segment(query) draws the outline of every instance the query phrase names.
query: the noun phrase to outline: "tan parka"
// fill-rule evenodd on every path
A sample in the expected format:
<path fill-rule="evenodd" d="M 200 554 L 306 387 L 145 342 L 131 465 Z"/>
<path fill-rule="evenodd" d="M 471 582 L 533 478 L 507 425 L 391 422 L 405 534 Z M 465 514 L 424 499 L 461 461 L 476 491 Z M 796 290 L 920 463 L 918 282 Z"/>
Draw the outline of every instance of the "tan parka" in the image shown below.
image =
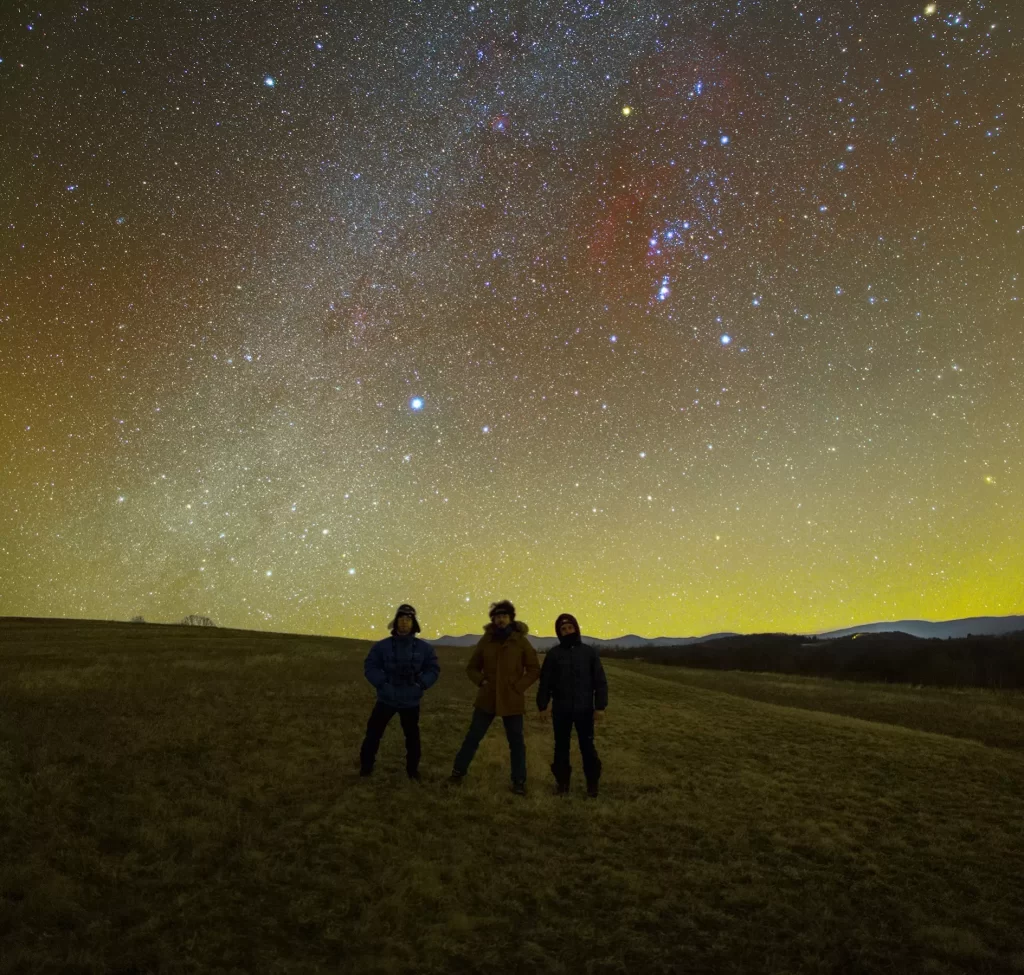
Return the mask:
<path fill-rule="evenodd" d="M 487 624 L 483 635 L 475 647 L 466 669 L 468 676 L 480 689 L 473 706 L 500 717 L 525 714 L 525 691 L 539 678 L 540 668 L 536 652 L 526 636 L 528 625 L 514 620 L 511 632 L 504 641 L 495 636 L 493 623 Z M 488 684 L 480 687 L 485 678 Z"/>

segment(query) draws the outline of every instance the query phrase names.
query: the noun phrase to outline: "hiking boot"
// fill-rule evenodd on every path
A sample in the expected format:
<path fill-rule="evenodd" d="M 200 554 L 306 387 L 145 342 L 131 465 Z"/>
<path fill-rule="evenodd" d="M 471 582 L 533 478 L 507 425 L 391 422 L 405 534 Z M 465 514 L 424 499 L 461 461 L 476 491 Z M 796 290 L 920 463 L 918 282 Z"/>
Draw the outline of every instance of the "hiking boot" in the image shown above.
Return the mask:
<path fill-rule="evenodd" d="M 453 770 L 448 780 L 448 785 L 457 786 L 461 785 L 466 773 Z"/>
<path fill-rule="evenodd" d="M 524 796 L 526 795 L 526 785 L 525 781 L 514 781 L 511 786 L 511 790 L 514 794 Z"/>
<path fill-rule="evenodd" d="M 549 766 L 556 781 L 555 794 L 562 795 L 569 793 L 570 789 L 571 775 L 572 769 L 561 769 L 553 763 Z"/>
<path fill-rule="evenodd" d="M 408 772 L 408 778 L 412 781 L 416 782 L 420 782 L 421 778 L 420 774 L 417 770 L 413 770 Z"/>
<path fill-rule="evenodd" d="M 361 768 L 359 772 L 360 777 L 369 777 L 372 773 L 373 769 L 371 768 Z"/>
<path fill-rule="evenodd" d="M 590 798 L 598 798 L 598 784 L 595 780 L 594 782 L 587 782 L 587 796 Z"/>

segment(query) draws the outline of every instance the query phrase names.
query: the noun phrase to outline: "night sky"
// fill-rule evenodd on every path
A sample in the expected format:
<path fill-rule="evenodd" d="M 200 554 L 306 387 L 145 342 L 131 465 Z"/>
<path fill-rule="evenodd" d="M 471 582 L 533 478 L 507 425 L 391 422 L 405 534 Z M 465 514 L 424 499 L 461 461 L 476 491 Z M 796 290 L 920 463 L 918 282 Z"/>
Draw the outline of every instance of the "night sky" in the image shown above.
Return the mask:
<path fill-rule="evenodd" d="M 16 3 L 0 9 L 0 614 L 175 621 L 192 612 L 229 626 L 366 637 L 382 634 L 399 601 L 416 605 L 427 636 L 480 630 L 490 601 L 510 597 L 535 633 L 550 634 L 557 612 L 572 611 L 593 637 L 814 630 L 903 617 L 945 618 L 1024 611 L 1024 131 L 1024 18 L 1018 0 L 951 6 L 881 0 L 812 3 L 633 0 L 626 2 Z"/>

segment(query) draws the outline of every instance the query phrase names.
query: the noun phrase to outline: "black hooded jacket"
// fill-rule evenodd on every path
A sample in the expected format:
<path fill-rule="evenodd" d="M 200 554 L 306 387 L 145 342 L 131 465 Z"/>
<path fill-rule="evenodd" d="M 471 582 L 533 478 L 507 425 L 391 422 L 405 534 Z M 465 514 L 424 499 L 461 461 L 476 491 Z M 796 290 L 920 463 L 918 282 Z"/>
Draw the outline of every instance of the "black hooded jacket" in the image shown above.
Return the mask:
<path fill-rule="evenodd" d="M 542 666 L 537 696 L 537 710 L 545 711 L 550 700 L 555 711 L 577 713 L 592 710 L 604 710 L 607 705 L 607 680 L 597 649 L 581 642 L 567 644 L 561 643 L 553 647 L 547 652 Z"/>

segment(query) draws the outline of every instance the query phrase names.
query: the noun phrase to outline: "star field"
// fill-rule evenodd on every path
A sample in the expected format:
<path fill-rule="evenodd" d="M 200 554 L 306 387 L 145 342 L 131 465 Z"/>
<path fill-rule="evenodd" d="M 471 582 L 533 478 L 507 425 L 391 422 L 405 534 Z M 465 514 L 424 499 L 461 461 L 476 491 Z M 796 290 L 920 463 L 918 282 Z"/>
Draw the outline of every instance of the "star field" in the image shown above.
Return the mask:
<path fill-rule="evenodd" d="M 934 3 L 602 2 L 275 4 L 259 17 L 232 5 L 117 3 L 100 6 L 8 3 L 0 14 L 0 101 L 5 161 L 0 190 L 0 613 L 173 621 L 197 612 L 224 625 L 357 636 L 380 635 L 400 601 L 416 604 L 427 635 L 478 630 L 491 600 L 510 597 L 537 633 L 569 610 L 592 636 L 819 630 L 874 620 L 1020 613 L 1024 604 L 1024 361 L 1021 294 L 1024 269 L 1024 20 L 1013 2 Z"/>

